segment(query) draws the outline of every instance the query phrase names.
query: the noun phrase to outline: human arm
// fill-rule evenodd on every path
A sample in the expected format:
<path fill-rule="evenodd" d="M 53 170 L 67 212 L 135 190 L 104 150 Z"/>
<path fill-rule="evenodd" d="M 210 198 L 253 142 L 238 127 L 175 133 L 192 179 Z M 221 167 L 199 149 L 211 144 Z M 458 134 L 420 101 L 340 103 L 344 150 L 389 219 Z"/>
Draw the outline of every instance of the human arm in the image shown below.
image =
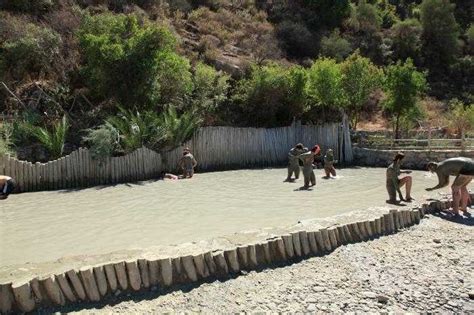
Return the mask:
<path fill-rule="evenodd" d="M 192 163 L 193 167 L 196 167 L 197 166 L 197 162 L 195 158 L 193 156 Z"/>
<path fill-rule="evenodd" d="M 431 191 L 437 189 L 439 189 L 445 187 L 449 184 L 449 174 L 447 175 L 441 172 L 437 172 L 438 180 L 438 184 L 435 186 L 430 188 L 426 188 L 426 191 Z"/>

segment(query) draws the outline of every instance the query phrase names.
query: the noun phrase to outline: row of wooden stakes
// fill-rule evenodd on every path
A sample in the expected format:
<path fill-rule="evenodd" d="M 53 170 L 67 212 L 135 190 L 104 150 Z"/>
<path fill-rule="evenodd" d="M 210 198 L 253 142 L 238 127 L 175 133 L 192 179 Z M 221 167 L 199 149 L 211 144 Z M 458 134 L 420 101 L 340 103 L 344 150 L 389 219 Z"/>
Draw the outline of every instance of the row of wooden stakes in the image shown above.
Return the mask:
<path fill-rule="evenodd" d="M 327 254 L 342 245 L 370 240 L 380 236 L 392 234 L 399 230 L 419 223 L 426 213 L 446 209 L 450 204 L 442 201 L 435 201 L 413 210 L 393 210 L 376 219 L 341 225 L 309 232 L 305 231 L 296 232 L 272 238 L 260 243 L 243 246 L 221 251 L 213 251 L 189 256 L 151 260 L 142 259 L 120 262 L 68 271 L 64 273 L 40 278 L 36 277 L 29 282 L 0 284 L 0 313 L 28 312 L 45 307 L 59 307 L 68 304 L 86 302 L 98 302 L 110 294 L 118 294 L 125 291 L 134 292 L 158 287 L 170 287 L 174 285 L 197 282 L 209 278 L 224 278 L 244 270 L 254 270 L 272 266 L 290 263 L 314 256 Z"/>

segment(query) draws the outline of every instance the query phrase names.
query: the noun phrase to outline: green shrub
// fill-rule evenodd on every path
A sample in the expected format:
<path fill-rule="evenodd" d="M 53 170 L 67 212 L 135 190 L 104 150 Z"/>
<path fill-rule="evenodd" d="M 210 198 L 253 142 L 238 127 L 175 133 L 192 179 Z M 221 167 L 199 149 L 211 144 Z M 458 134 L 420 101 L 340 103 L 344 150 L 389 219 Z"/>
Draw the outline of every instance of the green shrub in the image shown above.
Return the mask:
<path fill-rule="evenodd" d="M 175 108 L 170 106 L 162 114 L 158 119 L 158 123 L 164 132 L 164 135 L 162 143 L 162 148 L 167 149 L 171 149 L 183 144 L 185 141 L 189 140 L 201 123 L 200 117 L 193 112 L 189 111 L 178 114 Z"/>
<path fill-rule="evenodd" d="M 155 106 L 180 99 L 191 91 L 192 85 L 189 61 L 175 52 L 176 40 L 167 28 L 153 24 L 145 20 L 141 22 L 136 15 L 111 14 L 107 13 L 93 16 L 87 15 L 84 20 L 78 34 L 85 61 L 83 72 L 90 88 L 97 97 L 115 98 L 119 103 L 128 108 L 150 109 Z"/>
<path fill-rule="evenodd" d="M 335 29 L 329 36 L 326 36 L 321 39 L 321 54 L 324 56 L 333 58 L 340 62 L 344 60 L 351 53 L 352 49 L 350 42 L 341 36 L 339 30 Z"/>
<path fill-rule="evenodd" d="M 269 127 L 282 126 L 290 124 L 295 117 L 299 117 L 303 114 L 306 101 L 305 87 L 307 78 L 305 70 L 299 67 L 285 68 L 276 64 L 272 64 L 267 66 L 253 68 L 249 78 L 241 80 L 234 91 L 233 102 L 240 110 L 242 122 L 247 125 Z"/>
<path fill-rule="evenodd" d="M 0 14 L 0 29 L 4 30 L 0 35 L 0 77 L 6 77 L 10 76 L 17 80 L 20 80 L 27 76 L 35 75 L 35 76 L 51 74 L 54 70 L 54 63 L 60 54 L 61 38 L 56 32 L 45 26 L 40 26 L 30 23 L 24 23 L 24 21 L 6 14 Z"/>
<path fill-rule="evenodd" d="M 329 58 L 319 58 L 314 63 L 309 71 L 309 79 L 307 89 L 308 89 L 307 93 L 316 105 L 325 108 L 340 108 L 344 105 L 345 97 L 342 87 L 342 74 L 340 65 L 333 59 Z"/>
<path fill-rule="evenodd" d="M 8 155 L 13 156 L 15 156 L 15 153 L 13 149 L 13 142 L 12 138 L 13 132 L 13 125 L 12 125 L 8 123 L 0 123 L 0 156 Z"/>
<path fill-rule="evenodd" d="M 227 93 L 229 86 L 230 76 L 220 71 L 216 71 L 213 67 L 206 65 L 202 63 L 198 63 L 195 68 L 193 77 L 194 89 L 192 96 L 192 104 L 197 111 L 202 115 L 208 115 L 213 113 L 221 103 L 222 104 L 227 98 Z"/>
<path fill-rule="evenodd" d="M 30 134 L 40 142 L 47 150 L 49 154 L 51 159 L 58 159 L 63 155 L 64 147 L 66 140 L 67 133 L 70 126 L 65 115 L 63 118 L 55 123 L 52 130 L 48 130 L 47 128 L 31 125 L 26 125 L 25 128 L 29 130 Z"/>
<path fill-rule="evenodd" d="M 120 150 L 125 153 L 129 153 L 144 146 L 154 149 L 158 149 L 159 145 L 165 136 L 165 132 L 161 125 L 158 113 L 151 111 L 145 111 L 141 112 L 128 110 L 121 108 L 120 109 L 119 113 L 106 119 L 105 126 L 99 128 L 103 129 L 106 128 L 112 133 L 110 141 L 114 140 L 118 133 L 118 142 Z"/>
<path fill-rule="evenodd" d="M 94 129 L 86 129 L 87 134 L 83 137 L 83 141 L 90 144 L 90 149 L 92 153 L 93 158 L 99 159 L 111 156 L 116 153 L 119 149 L 120 143 L 120 135 L 117 129 L 109 123 L 105 123 Z"/>

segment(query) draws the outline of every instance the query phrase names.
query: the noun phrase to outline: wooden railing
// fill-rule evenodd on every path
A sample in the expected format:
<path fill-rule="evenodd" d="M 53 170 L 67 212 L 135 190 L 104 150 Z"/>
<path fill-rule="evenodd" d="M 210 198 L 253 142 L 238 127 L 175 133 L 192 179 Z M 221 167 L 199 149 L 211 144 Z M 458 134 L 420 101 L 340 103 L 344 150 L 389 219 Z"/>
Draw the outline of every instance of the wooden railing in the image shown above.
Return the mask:
<path fill-rule="evenodd" d="M 474 150 L 474 138 L 456 139 L 395 139 L 382 136 L 369 136 L 368 138 L 360 141 L 354 145 L 361 147 L 376 149 L 397 150 L 426 150 L 430 151 L 443 150 L 458 150 L 463 151 L 470 150 Z"/>

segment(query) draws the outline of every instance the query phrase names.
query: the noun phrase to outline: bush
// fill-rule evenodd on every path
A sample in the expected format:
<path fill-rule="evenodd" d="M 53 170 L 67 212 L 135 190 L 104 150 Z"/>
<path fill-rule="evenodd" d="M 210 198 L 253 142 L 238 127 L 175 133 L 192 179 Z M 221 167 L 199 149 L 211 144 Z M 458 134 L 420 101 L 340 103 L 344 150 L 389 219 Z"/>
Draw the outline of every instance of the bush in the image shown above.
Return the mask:
<path fill-rule="evenodd" d="M 11 16 L 7 14 L 0 13 L 0 48 L 0 76 L 4 78 L 9 76 L 16 80 L 21 80 L 25 77 L 34 75 L 39 76 L 51 75 L 54 71 L 54 63 L 59 57 L 61 41 L 60 35 L 47 27 L 43 26 L 41 27 L 31 23 L 25 23 L 25 21 Z"/>
<path fill-rule="evenodd" d="M 105 123 L 94 129 L 86 129 L 87 134 L 83 137 L 83 141 L 90 144 L 90 149 L 92 153 L 93 158 L 100 159 L 111 156 L 116 153 L 119 149 L 120 143 L 120 135 L 117 129 L 108 123 Z"/>
<path fill-rule="evenodd" d="M 133 15 L 123 15 L 101 14 L 94 16 L 86 16 L 79 31 L 80 44 L 83 50 L 85 62 L 83 72 L 90 88 L 98 98 L 103 96 L 115 99 L 128 108 L 134 108 L 149 109 L 158 104 L 162 104 L 180 99 L 191 91 L 192 85 L 189 61 L 175 52 L 176 40 L 167 28 L 161 26 L 157 26 L 146 21 L 139 21 L 138 17 Z"/>
<path fill-rule="evenodd" d="M 304 24 L 287 20 L 277 25 L 277 36 L 281 42 L 282 47 L 286 52 L 289 57 L 295 58 L 314 57 L 317 53 L 317 42 L 315 38 L 308 28 Z"/>
<path fill-rule="evenodd" d="M 7 156 L 5 155 L 15 156 L 15 153 L 13 149 L 13 142 L 12 138 L 13 132 L 13 127 L 11 124 L 7 123 L 0 123 L 0 156 Z"/>
<path fill-rule="evenodd" d="M 391 28 L 390 33 L 390 37 L 392 41 L 393 59 L 396 60 L 405 60 L 408 58 L 412 58 L 415 62 L 420 60 L 419 56 L 421 51 L 421 36 L 422 30 L 421 25 L 418 20 L 414 19 L 406 19 L 408 20 L 401 21 L 397 23 Z"/>
<path fill-rule="evenodd" d="M 345 99 L 342 87 L 342 74 L 340 65 L 333 59 L 329 58 L 318 58 L 309 71 L 309 79 L 307 88 L 307 92 L 309 96 L 317 106 L 320 106 L 324 108 L 340 108 L 344 105 Z"/>
<path fill-rule="evenodd" d="M 30 134 L 40 142 L 47 150 L 49 154 L 51 159 L 58 159 L 63 155 L 64 147 L 69 126 L 66 116 L 64 116 L 61 120 L 56 122 L 53 126 L 53 130 L 48 130 L 48 129 L 32 125 L 25 125 L 26 129 L 29 130 Z"/>
<path fill-rule="evenodd" d="M 305 87 L 307 78 L 305 70 L 299 67 L 285 68 L 275 64 L 266 66 L 253 68 L 250 77 L 239 82 L 233 96 L 233 102 L 239 108 L 241 115 L 240 119 L 247 125 L 261 127 L 272 127 L 289 125 L 295 117 L 299 117 L 303 114 L 306 103 Z"/>
<path fill-rule="evenodd" d="M 4 10 L 8 10 L 18 12 L 38 14 L 39 13 L 43 13 L 48 11 L 54 7 L 54 3 L 53 0 L 8 0 L 0 2 L 0 9 Z"/>
<path fill-rule="evenodd" d="M 160 142 L 164 139 L 165 135 L 164 131 L 159 120 L 159 116 L 156 112 L 150 111 L 145 111 L 141 112 L 128 110 L 121 108 L 120 109 L 119 113 L 106 119 L 105 125 L 98 128 L 103 132 L 109 132 L 110 140 L 104 144 L 104 149 L 111 145 L 115 146 L 117 145 L 110 141 L 116 141 L 115 137 L 118 135 L 120 152 L 129 153 L 144 146 L 154 149 L 158 149 Z M 100 144 L 96 142 L 95 144 L 97 148 Z"/>
<path fill-rule="evenodd" d="M 348 40 L 340 36 L 340 33 L 338 29 L 336 29 L 328 36 L 326 36 L 321 39 L 321 55 L 333 58 L 339 62 L 343 61 L 351 53 L 352 49 L 351 45 Z"/>
<path fill-rule="evenodd" d="M 208 116 L 216 111 L 219 105 L 223 103 L 227 98 L 230 77 L 226 74 L 202 63 L 198 63 L 195 68 L 193 77 L 194 85 L 194 90 L 192 96 L 192 104 L 195 109 L 197 109 L 198 113 L 203 116 Z"/>

